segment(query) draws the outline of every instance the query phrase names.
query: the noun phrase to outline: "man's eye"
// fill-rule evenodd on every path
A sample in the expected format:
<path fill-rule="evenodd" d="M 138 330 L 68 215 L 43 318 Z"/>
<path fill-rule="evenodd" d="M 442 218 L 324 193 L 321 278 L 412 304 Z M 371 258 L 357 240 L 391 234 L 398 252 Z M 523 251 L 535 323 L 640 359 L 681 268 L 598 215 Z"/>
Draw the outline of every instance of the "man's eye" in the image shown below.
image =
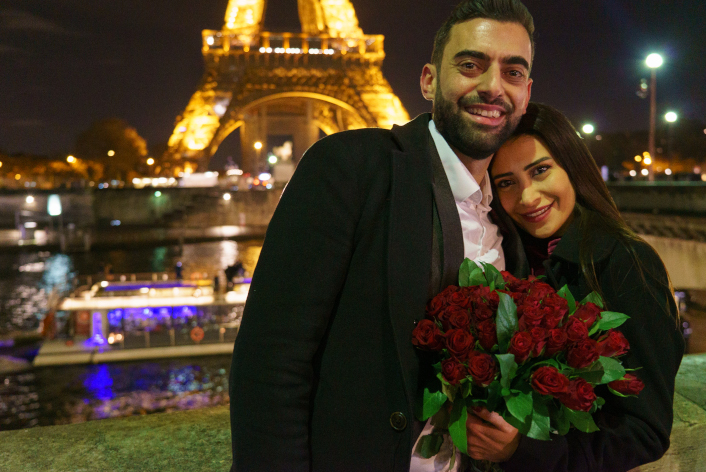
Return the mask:
<path fill-rule="evenodd" d="M 519 70 L 512 70 L 508 72 L 509 75 L 514 78 L 523 78 L 524 76 L 524 72 Z"/>
<path fill-rule="evenodd" d="M 462 69 L 471 70 L 476 69 L 477 67 L 477 65 L 475 63 L 471 62 L 464 62 L 459 65 Z"/>

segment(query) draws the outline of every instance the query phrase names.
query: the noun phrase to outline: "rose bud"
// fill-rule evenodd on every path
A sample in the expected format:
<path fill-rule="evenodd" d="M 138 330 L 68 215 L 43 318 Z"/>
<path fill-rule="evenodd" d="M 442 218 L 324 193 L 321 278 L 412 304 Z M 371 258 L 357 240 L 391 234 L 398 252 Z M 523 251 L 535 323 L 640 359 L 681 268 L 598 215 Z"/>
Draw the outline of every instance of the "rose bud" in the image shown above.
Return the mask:
<path fill-rule="evenodd" d="M 481 346 L 487 351 L 490 351 L 494 345 L 498 344 L 497 337 L 497 330 L 496 325 L 493 319 L 487 319 L 482 321 L 476 325 L 476 330 L 477 336 Z"/>
<path fill-rule="evenodd" d="M 539 298 L 543 298 L 552 293 L 556 293 L 554 289 L 549 284 L 539 281 L 535 281 L 530 289 L 530 294 Z"/>
<path fill-rule="evenodd" d="M 534 345 L 532 349 L 531 355 L 534 357 L 538 357 L 540 355 L 546 344 L 546 340 L 548 333 L 546 329 L 539 327 L 533 327 L 529 332 L 532 338 Z"/>
<path fill-rule="evenodd" d="M 570 343 L 575 343 L 584 340 L 588 338 L 588 330 L 585 324 L 578 318 L 571 316 L 563 327 L 568 339 Z"/>
<path fill-rule="evenodd" d="M 598 351 L 601 356 L 610 357 L 620 356 L 628 352 L 630 346 L 628 341 L 620 331 L 611 329 L 598 339 Z"/>
<path fill-rule="evenodd" d="M 508 353 L 514 354 L 516 363 L 520 364 L 527 359 L 533 346 L 532 337 L 527 331 L 521 331 L 516 333 L 511 340 L 508 349 Z"/>
<path fill-rule="evenodd" d="M 626 374 L 622 379 L 613 381 L 607 384 L 610 388 L 624 395 L 637 395 L 641 392 L 644 387 L 644 383 L 638 378 L 632 374 Z"/>
<path fill-rule="evenodd" d="M 440 351 L 444 346 L 444 338 L 436 323 L 428 319 L 423 319 L 417 324 L 412 333 L 412 343 L 418 348 L 431 351 Z"/>
<path fill-rule="evenodd" d="M 564 318 L 568 312 L 568 302 L 563 298 L 555 294 L 548 294 L 543 300 L 543 310 L 544 318 L 541 326 L 548 329 L 556 328 Z"/>
<path fill-rule="evenodd" d="M 522 330 L 529 329 L 540 326 L 543 320 L 543 311 L 541 307 L 537 306 L 524 304 L 523 306 L 522 315 L 519 319 L 519 328 Z"/>
<path fill-rule="evenodd" d="M 549 330 L 547 341 L 546 348 L 544 355 L 548 357 L 553 355 L 558 352 L 564 349 L 568 339 L 564 330 L 559 328 L 555 328 Z"/>
<path fill-rule="evenodd" d="M 494 380 L 497 373 L 497 366 L 494 357 L 488 354 L 477 351 L 472 351 L 468 358 L 468 371 L 477 385 L 486 386 L 490 384 Z"/>
<path fill-rule="evenodd" d="M 450 305 L 445 311 L 443 318 L 446 323 L 450 329 L 455 328 L 460 329 L 464 329 L 468 331 L 470 327 L 470 317 L 467 309 L 458 306 Z"/>
<path fill-rule="evenodd" d="M 438 294 L 427 303 L 426 309 L 426 313 L 430 318 L 438 319 L 438 316 L 446 309 L 447 305 L 445 297 L 442 294 Z"/>
<path fill-rule="evenodd" d="M 446 343 L 446 347 L 453 356 L 459 359 L 464 359 L 475 343 L 473 336 L 468 331 L 454 328 L 448 331 L 445 336 Z"/>
<path fill-rule="evenodd" d="M 466 309 L 470 307 L 471 299 L 467 296 L 467 292 L 461 288 L 460 290 L 453 292 L 448 295 L 446 299 L 449 305 L 454 306 L 458 306 Z"/>
<path fill-rule="evenodd" d="M 450 358 L 442 361 L 442 372 L 444 379 L 452 385 L 457 385 L 462 379 L 466 377 L 467 373 L 466 367 L 462 364 L 455 358 Z"/>
<path fill-rule="evenodd" d="M 601 309 L 593 303 L 589 302 L 584 305 L 578 307 L 573 316 L 578 318 L 583 321 L 587 328 L 590 328 L 596 320 L 600 315 Z"/>
<path fill-rule="evenodd" d="M 582 411 L 589 412 L 596 398 L 597 398 L 591 384 L 581 378 L 578 378 L 570 381 L 567 393 L 559 395 L 559 400 L 568 408 L 578 411 Z"/>
<path fill-rule="evenodd" d="M 556 398 L 568 392 L 569 383 L 569 379 L 552 366 L 543 366 L 538 369 L 532 374 L 531 381 L 532 388 L 539 393 L 543 395 L 550 395 Z"/>
<path fill-rule="evenodd" d="M 574 344 L 569 350 L 567 357 L 567 364 L 572 367 L 580 369 L 588 366 L 599 359 L 599 355 L 597 348 L 597 344 L 595 340 L 587 339 Z"/>

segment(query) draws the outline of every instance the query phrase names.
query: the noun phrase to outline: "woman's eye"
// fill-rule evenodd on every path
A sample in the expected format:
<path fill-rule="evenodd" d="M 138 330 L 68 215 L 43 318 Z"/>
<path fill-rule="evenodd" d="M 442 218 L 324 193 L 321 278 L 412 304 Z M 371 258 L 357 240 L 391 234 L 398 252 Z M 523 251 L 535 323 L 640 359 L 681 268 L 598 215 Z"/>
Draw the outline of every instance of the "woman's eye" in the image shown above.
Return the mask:
<path fill-rule="evenodd" d="M 542 165 L 537 167 L 533 170 L 532 175 L 534 176 L 538 175 L 543 174 L 548 171 L 551 167 L 552 166 L 546 165 Z"/>
<path fill-rule="evenodd" d="M 512 181 L 510 180 L 502 180 L 495 183 L 495 184 L 498 189 L 504 189 L 512 185 Z"/>

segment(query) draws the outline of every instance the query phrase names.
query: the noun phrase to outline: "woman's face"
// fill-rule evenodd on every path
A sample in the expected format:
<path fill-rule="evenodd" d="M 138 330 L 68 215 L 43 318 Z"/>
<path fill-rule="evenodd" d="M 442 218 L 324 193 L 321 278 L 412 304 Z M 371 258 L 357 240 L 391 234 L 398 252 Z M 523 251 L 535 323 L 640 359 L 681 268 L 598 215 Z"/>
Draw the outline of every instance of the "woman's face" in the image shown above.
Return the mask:
<path fill-rule="evenodd" d="M 567 173 L 554 160 L 552 156 L 542 143 L 533 136 L 522 135 L 507 142 L 496 152 L 491 165 L 491 173 L 502 207 L 517 224 L 531 235 L 538 238 L 546 238 L 554 236 L 561 236 L 571 221 L 576 201 L 575 193 Z"/>

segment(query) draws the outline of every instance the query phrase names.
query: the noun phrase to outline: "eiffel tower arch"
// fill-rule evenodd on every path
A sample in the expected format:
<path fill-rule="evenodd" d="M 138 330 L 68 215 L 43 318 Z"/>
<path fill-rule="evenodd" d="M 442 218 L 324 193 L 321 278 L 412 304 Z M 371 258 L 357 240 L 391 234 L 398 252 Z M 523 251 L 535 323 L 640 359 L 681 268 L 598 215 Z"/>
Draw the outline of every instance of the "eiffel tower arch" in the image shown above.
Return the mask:
<path fill-rule="evenodd" d="M 409 121 L 409 115 L 383 75 L 381 68 L 385 55 L 382 35 L 364 35 L 359 25 L 353 6 L 349 0 L 297 0 L 302 33 L 275 33 L 262 30 L 266 0 L 229 0 L 223 30 L 203 30 L 203 52 L 206 68 L 203 78 L 183 113 L 178 118 L 168 144 L 167 156 L 181 162 L 182 169 L 205 169 L 210 159 L 227 136 L 239 129 L 242 154 L 242 167 L 245 172 L 258 173 L 266 164 L 266 155 L 252 146 L 259 140 L 268 151 L 268 137 L 286 135 L 293 141 L 293 159 L 296 163 L 305 150 L 319 138 L 320 131 L 329 134 L 344 130 L 368 127 L 389 127 Z"/>

